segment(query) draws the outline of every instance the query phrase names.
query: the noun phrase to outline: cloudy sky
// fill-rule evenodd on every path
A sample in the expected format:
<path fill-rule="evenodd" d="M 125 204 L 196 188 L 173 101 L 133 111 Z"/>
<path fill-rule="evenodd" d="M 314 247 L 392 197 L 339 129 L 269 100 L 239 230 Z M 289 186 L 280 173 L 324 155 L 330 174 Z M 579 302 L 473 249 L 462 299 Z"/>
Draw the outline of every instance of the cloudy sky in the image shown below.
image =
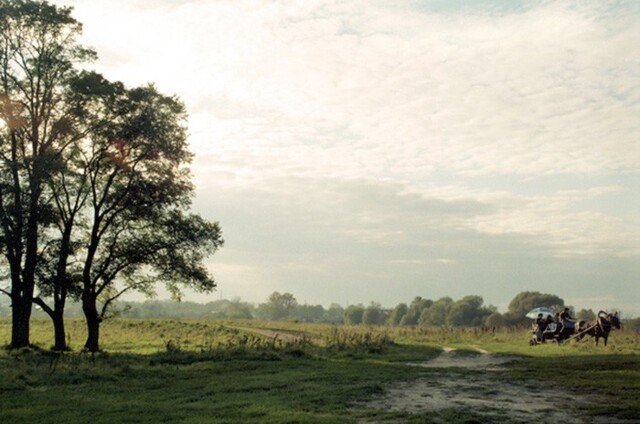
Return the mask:
<path fill-rule="evenodd" d="M 629 314 L 640 314 L 640 1 L 501 1 L 469 2 L 446 0 L 385 1 L 129 0 L 55 0 L 56 4 L 74 5 L 74 14 L 85 26 L 83 43 L 98 50 L 97 70 L 131 86 L 153 82 L 166 94 L 177 94 L 188 107 L 191 146 L 196 155 L 192 168 L 197 189 L 194 210 L 222 225 L 227 245 L 209 260 L 220 290 L 199 300 L 238 297 L 260 303 L 273 291 L 292 292 L 300 302 L 328 305 L 379 302 L 386 307 L 421 296 L 433 299 L 477 294 L 501 310 L 521 291 L 535 290 L 559 295 L 577 308 L 618 309 Z"/>

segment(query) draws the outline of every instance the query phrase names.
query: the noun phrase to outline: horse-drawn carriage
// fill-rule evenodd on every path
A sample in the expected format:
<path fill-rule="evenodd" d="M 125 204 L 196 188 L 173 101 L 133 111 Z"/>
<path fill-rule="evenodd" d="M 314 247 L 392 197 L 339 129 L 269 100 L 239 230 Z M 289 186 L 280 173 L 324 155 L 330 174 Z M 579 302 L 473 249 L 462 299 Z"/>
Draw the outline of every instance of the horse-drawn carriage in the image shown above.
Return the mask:
<path fill-rule="evenodd" d="M 575 333 L 575 326 L 569 326 L 560 322 L 553 321 L 547 324 L 545 329 L 541 330 L 535 326 L 532 338 L 530 341 L 530 345 L 535 345 L 541 343 L 545 343 L 548 341 L 552 341 L 557 343 L 561 343 L 571 338 Z"/>
<path fill-rule="evenodd" d="M 534 328 L 533 335 L 529 343 L 530 345 L 534 345 L 548 341 L 552 341 L 559 343 L 573 339 L 580 341 L 587 335 L 594 337 L 597 345 L 601 337 L 604 341 L 604 345 L 607 345 L 608 337 L 610 332 L 613 328 L 617 329 L 621 328 L 619 317 L 617 312 L 612 314 L 600 310 L 595 320 L 581 320 L 574 323 L 572 320 L 564 319 L 554 319 L 553 311 L 548 308 L 536 308 L 526 315 L 531 318 L 536 317 L 537 321 Z M 541 324 L 540 318 L 542 314 L 547 314 L 547 319 Z"/>

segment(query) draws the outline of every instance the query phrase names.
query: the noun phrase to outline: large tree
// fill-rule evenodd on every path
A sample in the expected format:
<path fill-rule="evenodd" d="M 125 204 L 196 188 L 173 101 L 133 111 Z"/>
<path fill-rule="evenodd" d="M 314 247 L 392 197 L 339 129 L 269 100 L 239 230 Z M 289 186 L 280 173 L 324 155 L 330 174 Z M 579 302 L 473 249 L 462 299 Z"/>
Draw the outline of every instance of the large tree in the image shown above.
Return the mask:
<path fill-rule="evenodd" d="M 445 323 L 450 326 L 482 326 L 486 318 L 494 312 L 496 311 L 494 307 L 487 307 L 483 306 L 483 298 L 476 295 L 469 295 L 471 296 L 466 296 L 453 304 L 448 313 Z"/>
<path fill-rule="evenodd" d="M 454 303 L 453 299 L 449 297 L 442 297 L 434 302 L 426 309 L 424 309 L 418 323 L 421 326 L 441 326 L 445 325 L 447 316 L 448 316 L 450 310 Z"/>
<path fill-rule="evenodd" d="M 151 293 L 157 283 L 164 283 L 175 297 L 179 297 L 181 287 L 186 286 L 203 291 L 214 289 L 215 283 L 203 263 L 204 258 L 223 244 L 219 226 L 188 212 L 193 192 L 188 165 L 192 156 L 187 146 L 184 105 L 176 98 L 160 94 L 152 85 L 130 89 L 92 72 L 74 70 L 81 60 L 92 56 L 92 52 L 78 47 L 74 40 L 81 26 L 70 17 L 70 9 L 57 8 L 44 2 L 7 1 L 2 3 L 3 64 L 2 141 L 3 167 L 8 171 L 0 187 L 0 217 L 2 221 L 2 248 L 8 263 L 12 280 L 11 296 L 14 310 L 12 346 L 28 345 L 28 326 L 32 301 L 38 302 L 54 321 L 55 349 L 66 349 L 63 315 L 66 299 L 70 294 L 81 299 L 89 333 L 85 346 L 90 351 L 98 351 L 100 324 L 112 302 L 127 291 L 134 290 Z M 51 44 L 58 48 L 39 48 Z M 40 72 L 44 83 L 35 77 Z M 36 283 L 41 293 L 35 293 Z"/>
<path fill-rule="evenodd" d="M 564 307 L 564 300 L 556 295 L 543 293 L 536 291 L 526 291 L 518 294 L 512 299 L 508 306 L 508 311 L 505 315 L 505 317 L 509 323 L 514 325 L 519 324 L 528 324 L 531 322 L 525 316 L 531 309 L 538 307 L 548 307 L 552 309 L 559 310 Z"/>
<path fill-rule="evenodd" d="M 400 303 L 393 309 L 390 315 L 388 320 L 388 324 L 394 326 L 398 326 L 403 318 L 407 313 L 409 309 L 406 303 Z"/>
<path fill-rule="evenodd" d="M 87 74 L 75 82 L 74 94 L 91 96 L 92 101 L 84 101 L 81 115 L 91 129 L 73 151 L 69 151 L 67 185 L 60 183 L 56 188 L 64 194 L 62 204 L 68 205 L 55 209 L 67 216 L 71 205 L 82 205 L 81 214 L 77 214 L 72 239 L 83 241 L 67 252 L 76 266 L 67 281 L 80 283 L 82 304 L 86 319 L 88 334 L 85 347 L 92 352 L 99 349 L 100 324 L 112 302 L 126 292 L 132 290 L 151 293 L 157 283 L 163 283 L 175 297 L 179 297 L 181 285 L 208 292 L 216 285 L 203 263 L 204 256 L 216 251 L 223 243 L 219 226 L 187 212 L 194 192 L 187 166 L 192 156 L 188 149 L 184 121 L 186 114 L 183 104 L 175 98 L 162 95 L 152 85 L 128 90 L 120 84 L 112 84 L 95 74 Z M 73 202 L 69 202 L 67 193 L 72 193 Z"/>
<path fill-rule="evenodd" d="M 36 279 L 36 270 L 42 254 L 42 238 L 52 221 L 45 185 L 60 168 L 61 154 L 77 141 L 77 135 L 72 128 L 74 106 L 65 101 L 68 83 L 77 73 L 74 66 L 94 57 L 94 53 L 76 44 L 82 26 L 72 18 L 68 8 L 58 8 L 45 2 L 2 0 L 0 6 L 0 246 L 11 283 L 9 294 L 12 304 L 12 326 L 11 347 L 29 346 L 29 325 Z"/>
<path fill-rule="evenodd" d="M 427 310 L 433 303 L 433 301 L 429 299 L 425 299 L 417 295 L 413 300 L 409 306 L 408 310 L 400 320 L 400 325 L 405 326 L 414 326 L 418 323 L 419 319 L 425 310 Z"/>
<path fill-rule="evenodd" d="M 366 325 L 384 325 L 387 318 L 387 313 L 383 310 L 381 305 L 375 302 L 371 302 L 365 309 L 363 313 L 362 319 L 362 323 Z"/>
<path fill-rule="evenodd" d="M 258 309 L 265 318 L 273 320 L 284 320 L 290 317 L 293 312 L 298 305 L 298 303 L 293 294 L 289 293 L 281 293 L 276 291 L 271 293 L 266 303 L 260 304 Z"/>

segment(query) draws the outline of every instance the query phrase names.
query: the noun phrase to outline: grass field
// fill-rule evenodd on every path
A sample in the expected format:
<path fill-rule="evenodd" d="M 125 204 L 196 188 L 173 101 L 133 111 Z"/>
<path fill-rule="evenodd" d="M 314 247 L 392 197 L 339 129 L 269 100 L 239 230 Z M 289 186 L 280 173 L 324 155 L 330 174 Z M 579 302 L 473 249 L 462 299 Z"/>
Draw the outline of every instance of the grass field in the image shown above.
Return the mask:
<path fill-rule="evenodd" d="M 49 321 L 33 320 L 32 340 L 38 348 L 16 351 L 4 351 L 0 356 L 0 423 L 245 423 L 456 422 L 461 423 L 484 422 L 488 417 L 505 416 L 504 411 L 478 410 L 462 407 L 452 407 L 426 413 L 384 410 L 367 407 L 365 402 L 383 394 L 390 387 L 442 377 L 442 371 L 406 365 L 435 358 L 444 346 L 457 348 L 474 356 L 473 348 L 479 348 L 501 355 L 516 355 L 518 359 L 508 364 L 509 371 L 499 375 L 512 381 L 538 381 L 550 387 L 561 387 L 569 393 L 595 399 L 583 412 L 585 416 L 626 419 L 632 422 L 640 418 L 640 335 L 620 330 L 612 334 L 607 347 L 595 347 L 592 341 L 562 345 L 528 346 L 529 332 L 522 330 L 368 328 L 250 321 L 116 320 L 104 323 L 102 344 L 105 352 L 94 355 L 83 353 L 84 326 L 82 320 L 68 322 L 72 352 L 59 355 L 49 352 L 51 330 Z M 8 343 L 11 322 L 4 318 L 0 323 L 0 342 Z M 457 370 L 464 376 L 476 377 L 482 370 Z"/>

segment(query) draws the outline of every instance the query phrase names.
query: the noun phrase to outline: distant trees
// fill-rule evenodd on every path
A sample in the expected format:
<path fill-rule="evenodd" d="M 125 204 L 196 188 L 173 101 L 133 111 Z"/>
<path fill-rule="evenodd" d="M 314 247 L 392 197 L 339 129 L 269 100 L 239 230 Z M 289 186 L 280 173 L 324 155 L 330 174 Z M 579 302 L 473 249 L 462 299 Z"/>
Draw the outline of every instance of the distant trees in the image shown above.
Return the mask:
<path fill-rule="evenodd" d="M 582 309 L 576 313 L 576 319 L 581 320 L 592 320 L 596 319 L 596 313 L 591 309 Z"/>
<path fill-rule="evenodd" d="M 293 294 L 287 292 L 281 293 L 276 291 L 270 294 L 266 302 L 259 304 L 254 310 L 254 317 L 262 319 L 275 320 L 288 320 L 302 322 L 317 322 L 341 324 L 343 322 L 345 310 L 339 304 L 331 304 L 327 310 L 321 305 L 300 304 Z"/>
<path fill-rule="evenodd" d="M 509 304 L 507 313 L 505 315 L 507 322 L 512 325 L 521 324 L 526 324 L 530 322 L 525 316 L 527 312 L 537 307 L 548 307 L 555 310 L 561 310 L 564 306 L 564 300 L 557 296 L 552 294 L 546 294 L 535 291 L 525 291 L 516 295 Z"/>
<path fill-rule="evenodd" d="M 454 302 L 450 297 L 442 297 L 436 301 L 428 308 L 423 311 L 420 317 L 419 324 L 422 326 L 441 326 L 445 325 L 449 312 Z"/>
<path fill-rule="evenodd" d="M 290 317 L 294 320 L 300 322 L 323 322 L 326 312 L 322 306 L 323 305 L 312 305 L 304 304 L 302 305 L 298 304 L 290 314 Z"/>
<path fill-rule="evenodd" d="M 387 312 L 383 309 L 379 303 L 371 302 L 364 310 L 362 317 L 362 323 L 366 325 L 383 325 L 386 323 L 388 316 Z"/>
<path fill-rule="evenodd" d="M 218 300 L 206 303 L 184 302 L 177 302 L 173 300 L 149 300 L 142 302 L 118 301 L 110 310 L 112 315 L 128 318 L 210 318 L 233 319 L 268 319 L 301 322 L 358 325 L 378 325 L 424 327 L 500 327 L 518 325 L 530 325 L 533 320 L 520 316 L 516 316 L 516 322 L 510 322 L 508 313 L 500 314 L 493 305 L 486 306 L 480 296 L 470 295 L 456 301 L 447 296 L 434 301 L 417 296 L 411 303 L 415 310 L 421 311 L 417 324 L 402 324 L 412 322 L 415 313 L 407 303 L 400 303 L 390 310 L 373 301 L 367 307 L 361 304 L 348 306 L 346 309 L 335 303 L 325 309 L 322 305 L 300 304 L 291 293 L 273 292 L 264 303 L 256 305 L 236 298 L 231 300 Z M 81 302 L 72 301 L 66 309 L 69 316 L 79 317 L 83 315 Z M 592 319 L 596 314 L 590 309 L 581 309 L 576 314 L 577 319 Z M 0 316 L 6 316 L 10 310 L 8 298 L 0 298 Z M 557 302 L 559 297 L 545 294 L 544 298 Z M 41 316 L 48 311 L 36 310 L 34 314 Z M 625 321 L 625 325 L 629 323 L 637 324 L 638 319 Z M 518 294 L 516 300 L 522 299 L 526 295 Z M 525 297 L 531 297 L 530 291 Z"/>
<path fill-rule="evenodd" d="M 400 320 L 400 325 L 407 326 L 412 326 L 417 324 L 423 312 L 430 307 L 433 303 L 433 301 L 429 299 L 424 299 L 419 296 L 414 298 L 404 316 Z"/>
<path fill-rule="evenodd" d="M 484 326 L 487 327 L 502 327 L 507 325 L 507 322 L 504 316 L 498 312 L 494 312 L 487 316 L 484 322 Z"/>
<path fill-rule="evenodd" d="M 453 303 L 444 322 L 449 326 L 482 326 L 489 315 L 496 311 L 496 307 L 484 307 L 482 297 L 478 296 L 467 296 L 454 303 Z"/>
<path fill-rule="evenodd" d="M 504 314 L 499 313 L 494 305 L 485 305 L 482 296 L 471 295 L 455 300 L 450 297 L 443 297 L 434 301 L 417 295 L 410 304 L 400 303 L 391 309 L 385 309 L 380 303 L 372 302 L 368 305 L 356 304 L 344 308 L 334 303 L 326 310 L 320 305 L 299 304 L 291 293 L 273 292 L 264 303 L 258 305 L 254 312 L 255 317 L 274 320 L 289 320 L 303 322 L 343 323 L 347 325 L 388 325 L 392 326 L 449 327 L 498 327 L 510 325 L 530 324 L 531 320 L 523 316 L 535 307 L 546 306 L 560 310 L 564 305 L 564 301 L 558 296 L 536 292 L 523 292 L 516 295 L 509 305 L 509 311 Z M 589 316 L 593 311 L 579 311 L 580 315 Z"/>
<path fill-rule="evenodd" d="M 266 319 L 275 320 L 284 320 L 289 318 L 298 304 L 294 296 L 290 293 L 284 293 L 282 294 L 276 291 L 271 294 L 266 302 L 258 306 L 260 316 Z"/>
<path fill-rule="evenodd" d="M 329 308 L 324 313 L 322 322 L 330 323 L 335 324 L 340 324 L 344 322 L 344 308 L 338 304 L 334 303 L 329 306 Z"/>
<path fill-rule="evenodd" d="M 344 324 L 349 325 L 357 325 L 362 324 L 362 321 L 365 309 L 363 305 L 351 305 L 347 307 L 344 311 Z"/>
<path fill-rule="evenodd" d="M 237 299 L 228 300 L 223 299 L 205 303 L 199 303 L 188 301 L 183 301 L 179 302 L 172 300 L 149 300 L 142 302 L 130 302 L 128 301 L 120 302 L 113 310 L 118 316 L 126 318 L 167 318 L 202 319 L 211 318 L 234 319 L 253 319 L 255 306 Z"/>
<path fill-rule="evenodd" d="M 388 320 L 388 324 L 392 326 L 396 326 L 400 325 L 401 321 L 408 311 L 408 307 L 406 303 L 400 303 L 393 309 L 390 315 Z"/>

